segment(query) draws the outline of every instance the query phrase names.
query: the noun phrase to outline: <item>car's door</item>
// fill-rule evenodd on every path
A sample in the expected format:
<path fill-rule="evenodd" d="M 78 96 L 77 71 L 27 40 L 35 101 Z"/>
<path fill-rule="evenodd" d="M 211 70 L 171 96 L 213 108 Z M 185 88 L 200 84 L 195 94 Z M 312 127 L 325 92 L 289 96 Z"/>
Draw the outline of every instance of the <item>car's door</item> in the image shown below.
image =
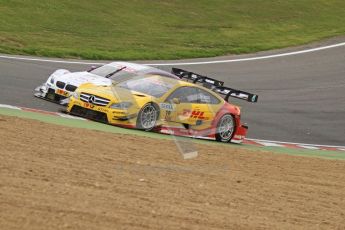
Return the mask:
<path fill-rule="evenodd" d="M 214 112 L 212 107 L 206 102 L 211 100 L 206 93 L 201 94 L 202 90 L 196 87 L 186 86 L 181 86 L 174 91 L 169 95 L 165 101 L 165 103 L 172 105 L 173 109 L 166 113 L 166 120 L 196 126 L 200 125 L 204 126 L 211 121 L 214 116 Z"/>
<path fill-rule="evenodd" d="M 197 130 L 203 130 L 211 127 L 211 125 L 217 113 L 220 109 L 223 104 L 222 101 L 215 96 L 209 92 L 201 88 L 197 88 L 197 103 L 195 104 L 194 113 L 198 113 L 199 112 L 198 116 L 194 116 L 194 119 L 197 119 L 196 125 L 195 125 L 190 128 Z"/>

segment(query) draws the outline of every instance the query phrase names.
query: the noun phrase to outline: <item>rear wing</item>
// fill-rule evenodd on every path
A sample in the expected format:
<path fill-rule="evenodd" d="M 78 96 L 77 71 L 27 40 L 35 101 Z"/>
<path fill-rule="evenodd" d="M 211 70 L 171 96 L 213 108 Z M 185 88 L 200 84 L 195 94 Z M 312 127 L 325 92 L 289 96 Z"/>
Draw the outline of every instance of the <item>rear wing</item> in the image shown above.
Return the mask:
<path fill-rule="evenodd" d="M 221 81 L 205 76 L 184 70 L 177 68 L 172 68 L 171 72 L 177 76 L 181 79 L 185 79 L 190 80 L 194 83 L 201 83 L 205 87 L 212 90 L 213 91 L 225 96 L 224 100 L 227 101 L 229 100 L 229 97 L 232 97 L 250 102 L 255 103 L 258 101 L 258 95 L 239 90 L 230 88 L 225 86 L 223 81 Z"/>

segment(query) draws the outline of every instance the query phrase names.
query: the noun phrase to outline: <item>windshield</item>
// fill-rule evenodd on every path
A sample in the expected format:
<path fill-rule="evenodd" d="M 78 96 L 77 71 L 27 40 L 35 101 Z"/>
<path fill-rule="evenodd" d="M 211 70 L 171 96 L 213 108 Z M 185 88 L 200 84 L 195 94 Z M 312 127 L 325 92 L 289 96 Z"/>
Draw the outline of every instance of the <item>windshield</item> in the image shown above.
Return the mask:
<path fill-rule="evenodd" d="M 165 71 L 161 71 L 161 70 L 150 67 L 146 67 L 146 66 L 139 69 L 135 69 L 128 67 L 125 68 L 119 72 L 118 72 L 109 78 L 113 80 L 113 82 L 118 83 L 129 79 L 133 79 L 135 77 L 139 76 L 143 76 L 147 74 L 154 75 L 159 75 L 173 78 L 170 75 L 170 73 L 166 73 Z"/>
<path fill-rule="evenodd" d="M 144 77 L 133 79 L 119 83 L 117 86 L 123 88 L 124 88 L 153 96 L 158 98 L 162 96 L 171 89 L 174 85 L 172 82 L 163 81 L 162 79 L 156 76 L 153 76 L 149 77 Z"/>
<path fill-rule="evenodd" d="M 112 82 L 120 82 L 125 80 L 130 79 L 136 76 L 138 76 L 138 73 L 136 72 L 126 70 L 128 69 L 123 69 L 123 70 L 111 76 L 110 79 L 114 81 Z"/>
<path fill-rule="evenodd" d="M 126 80 L 131 79 L 137 76 L 141 76 L 147 74 L 155 75 L 159 75 L 171 78 L 177 78 L 177 77 L 165 71 L 148 66 L 139 65 L 135 66 L 127 65 L 112 65 L 106 64 L 108 65 L 104 65 L 89 72 L 99 76 L 108 78 L 112 80 L 113 82 L 118 83 Z"/>
<path fill-rule="evenodd" d="M 89 72 L 91 73 L 99 76 L 108 78 L 114 81 L 115 82 L 120 82 L 125 80 L 130 79 L 136 76 L 140 73 L 144 73 L 151 68 L 143 67 L 142 69 L 138 69 L 138 70 L 125 66 L 117 65 L 119 66 L 109 65 L 104 65 Z"/>
<path fill-rule="evenodd" d="M 112 73 L 117 70 L 121 68 L 120 67 L 118 68 L 114 66 L 109 65 L 105 65 L 103 66 L 102 66 L 91 71 L 89 72 L 91 73 L 102 77 L 106 77 L 107 75 Z"/>

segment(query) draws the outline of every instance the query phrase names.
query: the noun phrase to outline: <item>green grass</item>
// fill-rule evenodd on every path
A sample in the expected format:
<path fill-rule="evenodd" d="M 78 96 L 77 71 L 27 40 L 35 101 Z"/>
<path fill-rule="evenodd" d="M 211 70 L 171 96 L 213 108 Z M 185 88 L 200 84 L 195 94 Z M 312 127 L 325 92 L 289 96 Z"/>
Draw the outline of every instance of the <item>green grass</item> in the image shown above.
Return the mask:
<path fill-rule="evenodd" d="M 146 59 L 172 59 L 213 56 L 231 54 L 247 53 L 303 44 L 337 35 L 345 34 L 345 0 L 190 0 L 186 1 L 176 0 L 163 0 L 159 1 L 147 0 L 130 0 L 126 1 L 112 0 L 95 1 L 91 0 L 0 0 L 0 53 L 23 54 L 57 57 L 75 57 L 89 59 L 121 59 L 125 60 Z"/>

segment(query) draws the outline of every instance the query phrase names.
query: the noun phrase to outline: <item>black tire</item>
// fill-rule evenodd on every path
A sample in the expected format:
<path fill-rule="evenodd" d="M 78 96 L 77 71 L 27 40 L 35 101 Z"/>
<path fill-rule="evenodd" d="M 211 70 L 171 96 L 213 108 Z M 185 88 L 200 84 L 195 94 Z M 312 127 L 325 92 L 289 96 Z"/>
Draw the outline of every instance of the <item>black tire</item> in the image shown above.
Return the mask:
<path fill-rule="evenodd" d="M 150 131 L 154 128 L 155 128 L 157 121 L 159 117 L 159 110 L 157 105 L 153 103 L 146 103 L 141 109 L 138 114 L 136 125 L 136 128 L 141 130 Z"/>
<path fill-rule="evenodd" d="M 220 142 L 229 142 L 232 138 L 234 134 L 235 128 L 235 122 L 234 117 L 230 114 L 226 114 L 222 116 L 218 122 L 216 130 L 216 140 Z"/>

